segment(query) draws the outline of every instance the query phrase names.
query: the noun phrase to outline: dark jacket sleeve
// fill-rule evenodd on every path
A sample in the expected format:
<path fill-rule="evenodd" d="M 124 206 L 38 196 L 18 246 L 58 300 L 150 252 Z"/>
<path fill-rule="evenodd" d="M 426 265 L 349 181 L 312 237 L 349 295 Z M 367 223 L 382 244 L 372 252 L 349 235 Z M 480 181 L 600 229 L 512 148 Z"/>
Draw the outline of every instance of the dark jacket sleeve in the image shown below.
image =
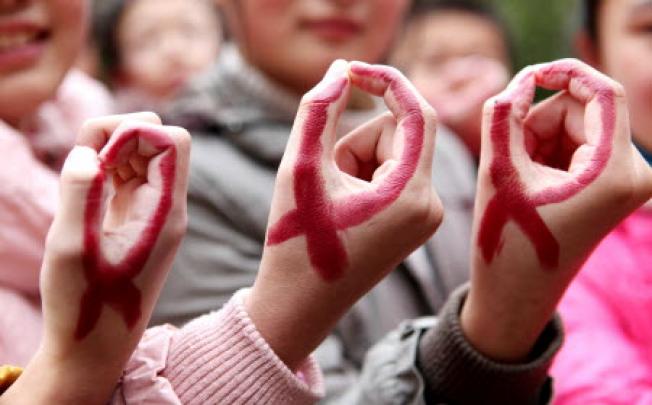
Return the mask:
<path fill-rule="evenodd" d="M 441 312 L 438 325 L 424 333 L 419 344 L 418 366 L 424 377 L 426 388 L 425 394 L 429 403 L 454 403 L 465 404 L 488 403 L 541 404 L 550 402 L 552 384 L 548 374 L 548 370 L 555 355 L 561 346 L 563 335 L 561 323 L 558 317 L 551 320 L 544 330 L 529 357 L 528 361 L 520 364 L 501 364 L 487 358 L 475 350 L 466 339 L 460 325 L 460 312 L 468 289 L 462 289 L 455 292 Z"/>
<path fill-rule="evenodd" d="M 423 318 L 404 323 L 377 344 L 368 352 L 358 383 L 337 403 L 349 404 L 547 404 L 552 397 L 552 381 L 548 375 L 548 369 L 562 342 L 562 326 L 557 316 L 545 328 L 527 362 L 520 364 L 503 364 L 492 361 L 475 350 L 466 339 L 462 331 L 459 318 L 460 311 L 469 287 L 463 286 L 450 296 L 438 318 Z"/>

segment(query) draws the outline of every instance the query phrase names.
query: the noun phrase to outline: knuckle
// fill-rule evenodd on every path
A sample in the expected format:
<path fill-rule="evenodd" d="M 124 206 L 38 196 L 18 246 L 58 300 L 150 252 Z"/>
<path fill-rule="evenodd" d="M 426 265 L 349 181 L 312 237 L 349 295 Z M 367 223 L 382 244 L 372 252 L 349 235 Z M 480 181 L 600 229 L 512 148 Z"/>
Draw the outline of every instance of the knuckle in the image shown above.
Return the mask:
<path fill-rule="evenodd" d="M 71 187 L 75 189 L 80 189 L 80 188 L 84 190 L 90 187 L 90 183 L 91 183 L 97 178 L 97 173 L 92 172 L 87 170 L 66 170 L 61 172 L 60 180 L 61 184 L 70 188 Z M 81 189 L 76 191 L 82 191 Z"/>
<path fill-rule="evenodd" d="M 435 191 L 428 187 L 413 193 L 407 200 L 404 210 L 406 214 L 406 221 L 411 228 L 422 229 L 425 234 L 430 234 L 436 230 L 443 220 L 443 206 Z"/>
<path fill-rule="evenodd" d="M 439 119 L 437 111 L 431 106 L 431 105 L 427 104 L 422 107 L 424 119 L 429 123 L 433 124 L 431 125 L 436 125 Z"/>
<path fill-rule="evenodd" d="M 149 121 L 158 123 L 159 124 L 162 122 L 160 116 L 154 112 L 148 111 L 144 112 L 136 113 L 132 115 L 127 115 L 126 118 L 141 119 Z"/>
<path fill-rule="evenodd" d="M 87 120 L 83 122 L 82 126 L 80 128 L 80 133 L 82 134 L 86 133 L 91 132 L 96 128 L 98 127 L 98 118 L 94 118 L 92 119 L 87 119 Z"/>
<path fill-rule="evenodd" d="M 176 126 L 167 127 L 169 131 L 170 136 L 174 138 L 179 146 L 186 147 L 190 145 L 192 138 L 190 134 L 185 128 Z"/>
<path fill-rule="evenodd" d="M 626 91 L 624 86 L 619 82 L 612 79 L 609 79 L 611 83 L 611 85 L 612 91 L 615 97 L 620 98 L 625 98 L 626 96 Z"/>
<path fill-rule="evenodd" d="M 485 102 L 483 106 L 483 115 L 486 116 L 493 116 L 495 110 L 497 106 L 512 104 L 507 101 L 500 99 L 499 96 L 495 96 L 490 98 L 486 101 Z"/>

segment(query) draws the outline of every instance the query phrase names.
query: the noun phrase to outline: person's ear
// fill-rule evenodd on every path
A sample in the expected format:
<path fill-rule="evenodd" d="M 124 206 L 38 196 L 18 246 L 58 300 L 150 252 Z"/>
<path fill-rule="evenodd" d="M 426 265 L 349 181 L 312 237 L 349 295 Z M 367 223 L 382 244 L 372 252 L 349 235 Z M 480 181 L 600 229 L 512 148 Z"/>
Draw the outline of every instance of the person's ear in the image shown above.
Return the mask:
<path fill-rule="evenodd" d="M 576 51 L 578 55 L 583 61 L 597 69 L 600 70 L 600 61 L 598 45 L 595 39 L 591 38 L 591 36 L 585 31 L 581 31 L 576 34 L 574 41 Z"/>

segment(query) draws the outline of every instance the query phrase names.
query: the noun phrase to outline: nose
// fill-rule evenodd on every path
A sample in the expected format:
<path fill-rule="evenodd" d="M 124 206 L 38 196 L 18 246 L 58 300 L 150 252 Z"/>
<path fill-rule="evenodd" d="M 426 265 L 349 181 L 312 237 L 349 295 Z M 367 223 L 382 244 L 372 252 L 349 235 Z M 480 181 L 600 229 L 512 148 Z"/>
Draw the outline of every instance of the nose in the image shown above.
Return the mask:
<path fill-rule="evenodd" d="M 186 42 L 183 41 L 178 35 L 172 34 L 166 36 L 163 42 L 162 47 L 162 53 L 163 57 L 169 60 L 173 60 L 179 58 L 183 58 L 183 53 L 184 46 L 187 46 Z"/>

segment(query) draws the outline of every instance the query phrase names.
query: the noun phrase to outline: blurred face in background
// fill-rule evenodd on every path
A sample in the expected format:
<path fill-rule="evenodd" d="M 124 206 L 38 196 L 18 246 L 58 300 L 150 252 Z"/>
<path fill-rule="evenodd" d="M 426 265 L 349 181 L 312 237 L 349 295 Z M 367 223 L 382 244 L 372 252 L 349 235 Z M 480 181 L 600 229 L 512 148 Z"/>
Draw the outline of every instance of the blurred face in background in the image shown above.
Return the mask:
<path fill-rule="evenodd" d="M 0 1 L 0 118 L 14 126 L 18 125 L 20 121 L 36 111 L 40 104 L 54 95 L 63 78 L 74 62 L 78 53 L 82 46 L 86 29 L 88 5 L 86 0 L 24 0 L 20 1 Z"/>
<path fill-rule="evenodd" d="M 485 100 L 503 90 L 508 81 L 510 69 L 509 54 L 503 32 L 495 23 L 487 18 L 464 11 L 452 10 L 440 10 L 414 19 L 408 27 L 395 56 L 395 63 L 402 67 L 418 89 L 437 111 L 442 123 L 449 127 L 459 136 L 474 155 L 479 156 L 482 110 Z"/>
<path fill-rule="evenodd" d="M 207 68 L 216 60 L 221 43 L 221 26 L 215 9 L 210 1 L 198 0 L 140 0 L 131 2 L 120 21 L 118 32 L 118 47 L 120 54 L 120 64 L 119 78 L 122 85 L 138 90 L 156 99 L 166 99 L 175 95 L 191 77 Z"/>
<path fill-rule="evenodd" d="M 585 37 L 580 43 L 580 51 L 588 61 L 624 85 L 628 96 L 630 116 L 633 134 L 636 141 L 648 151 L 652 151 L 652 0 L 603 0 L 598 13 L 598 39 L 597 44 Z"/>
<path fill-rule="evenodd" d="M 228 19 L 240 48 L 248 61 L 274 80 L 297 93 L 303 93 L 319 81 L 331 62 L 338 58 L 376 63 L 383 61 L 392 45 L 409 4 L 410 0 L 226 0 L 224 4 Z"/>

